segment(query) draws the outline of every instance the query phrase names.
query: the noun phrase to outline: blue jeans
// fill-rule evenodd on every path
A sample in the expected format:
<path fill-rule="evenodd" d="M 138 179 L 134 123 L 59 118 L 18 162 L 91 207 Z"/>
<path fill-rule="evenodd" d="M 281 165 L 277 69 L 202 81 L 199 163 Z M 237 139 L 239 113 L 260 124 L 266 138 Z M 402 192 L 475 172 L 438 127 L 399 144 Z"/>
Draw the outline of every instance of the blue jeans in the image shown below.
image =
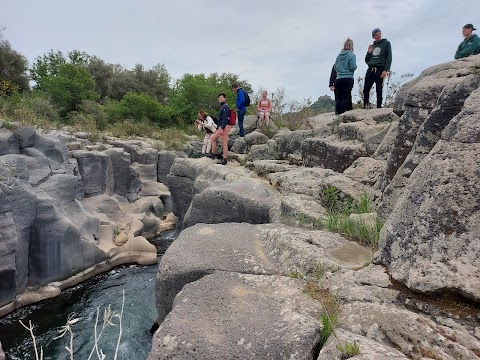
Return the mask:
<path fill-rule="evenodd" d="M 246 112 L 246 110 L 239 110 L 238 113 L 238 118 L 239 134 L 240 137 L 244 137 L 245 136 L 245 132 L 243 124 L 244 119 Z"/>

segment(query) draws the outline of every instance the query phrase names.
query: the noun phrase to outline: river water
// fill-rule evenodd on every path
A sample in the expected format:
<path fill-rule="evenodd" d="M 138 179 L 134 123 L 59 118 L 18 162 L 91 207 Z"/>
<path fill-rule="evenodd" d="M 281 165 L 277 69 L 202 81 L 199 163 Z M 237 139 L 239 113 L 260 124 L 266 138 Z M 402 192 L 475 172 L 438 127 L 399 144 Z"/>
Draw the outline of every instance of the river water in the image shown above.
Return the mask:
<path fill-rule="evenodd" d="M 16 360 L 35 359 L 33 343 L 28 331 L 23 328 L 19 322 L 20 319 L 27 325 L 30 320 L 35 327 L 34 332 L 37 343 L 43 347 L 44 359 L 61 360 L 71 358 L 65 347 L 70 345 L 70 334 L 55 340 L 69 318 L 81 318 L 72 326 L 73 336 L 74 360 L 87 360 L 94 345 L 94 329 L 98 307 L 100 315 L 97 328 L 99 333 L 102 326 L 104 309 L 110 305 L 111 310 L 119 313 L 122 305 L 122 292 L 125 291 L 125 300 L 122 320 L 123 328 L 118 359 L 146 359 L 151 347 L 152 336 L 149 330 L 157 316 L 155 305 L 155 279 L 158 265 L 146 266 L 131 265 L 118 267 L 65 291 L 58 297 L 20 309 L 0 320 L 0 340 L 7 359 Z M 99 341 L 99 346 L 108 359 L 113 359 L 119 332 L 118 326 L 108 326 Z M 160 258 L 175 237 L 174 230 L 162 234 L 155 242 Z M 99 359 L 95 354 L 91 359 Z M 111 322 L 118 323 L 116 318 Z"/>

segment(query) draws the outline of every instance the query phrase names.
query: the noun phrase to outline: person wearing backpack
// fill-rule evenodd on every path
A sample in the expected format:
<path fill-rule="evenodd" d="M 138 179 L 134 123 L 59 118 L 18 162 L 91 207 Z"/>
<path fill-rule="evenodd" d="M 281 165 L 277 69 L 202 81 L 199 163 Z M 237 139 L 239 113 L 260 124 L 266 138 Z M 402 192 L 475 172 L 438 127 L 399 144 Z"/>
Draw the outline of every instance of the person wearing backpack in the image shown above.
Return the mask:
<path fill-rule="evenodd" d="M 238 83 L 234 83 L 232 86 L 233 91 L 236 93 L 236 108 L 238 115 L 239 136 L 244 138 L 245 132 L 243 124 L 245 113 L 246 115 L 246 107 L 250 105 L 250 100 L 247 93 L 240 87 Z"/>
<path fill-rule="evenodd" d="M 225 92 L 218 95 L 218 100 L 221 106 L 218 117 L 218 122 L 219 126 L 215 133 L 210 137 L 211 143 L 211 148 L 212 152 L 210 154 L 206 154 L 206 156 L 211 158 L 215 158 L 217 143 L 217 141 L 220 137 L 223 149 L 222 158 L 218 163 L 223 165 L 227 165 L 228 151 L 228 134 L 232 126 L 233 126 L 231 122 L 236 120 L 232 117 L 234 117 L 231 113 L 235 114 L 233 110 L 231 110 L 226 102 L 226 96 Z"/>
<path fill-rule="evenodd" d="M 263 130 L 263 121 L 265 118 L 265 123 L 267 128 L 268 128 L 270 121 L 270 113 L 272 109 L 272 104 L 271 100 L 267 97 L 267 91 L 264 90 L 260 99 L 257 104 L 257 113 L 259 124 L 259 128 Z"/>
<path fill-rule="evenodd" d="M 203 130 L 205 133 L 202 149 L 202 156 L 209 156 L 206 154 L 209 154 L 211 149 L 211 136 L 217 131 L 217 126 L 211 116 L 209 116 L 205 111 L 198 111 L 198 117 L 195 121 L 195 125 L 198 130 Z"/>

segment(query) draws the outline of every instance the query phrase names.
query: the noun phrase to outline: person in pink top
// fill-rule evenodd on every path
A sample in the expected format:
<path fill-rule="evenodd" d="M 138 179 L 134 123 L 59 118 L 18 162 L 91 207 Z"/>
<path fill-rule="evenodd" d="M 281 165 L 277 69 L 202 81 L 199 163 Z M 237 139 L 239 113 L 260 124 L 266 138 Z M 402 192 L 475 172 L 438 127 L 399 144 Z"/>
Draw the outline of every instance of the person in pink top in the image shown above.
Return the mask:
<path fill-rule="evenodd" d="M 267 126 L 268 128 L 270 121 L 270 113 L 272 109 L 272 103 L 270 99 L 268 99 L 267 95 L 267 91 L 263 90 L 265 91 L 262 91 L 262 95 L 257 105 L 257 114 L 259 122 L 259 128 L 262 129 L 263 127 L 263 120 L 265 119 L 266 128 Z"/>

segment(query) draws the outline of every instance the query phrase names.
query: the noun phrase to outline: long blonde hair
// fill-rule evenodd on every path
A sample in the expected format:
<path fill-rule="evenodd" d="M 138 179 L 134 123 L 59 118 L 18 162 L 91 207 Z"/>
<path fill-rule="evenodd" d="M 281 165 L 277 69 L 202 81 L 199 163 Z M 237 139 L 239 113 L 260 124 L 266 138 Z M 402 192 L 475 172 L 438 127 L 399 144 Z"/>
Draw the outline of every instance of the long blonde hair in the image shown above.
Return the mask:
<path fill-rule="evenodd" d="M 353 51 L 354 49 L 353 40 L 349 38 L 346 38 L 348 39 L 344 42 L 343 49 L 344 50 L 349 50 Z"/>

